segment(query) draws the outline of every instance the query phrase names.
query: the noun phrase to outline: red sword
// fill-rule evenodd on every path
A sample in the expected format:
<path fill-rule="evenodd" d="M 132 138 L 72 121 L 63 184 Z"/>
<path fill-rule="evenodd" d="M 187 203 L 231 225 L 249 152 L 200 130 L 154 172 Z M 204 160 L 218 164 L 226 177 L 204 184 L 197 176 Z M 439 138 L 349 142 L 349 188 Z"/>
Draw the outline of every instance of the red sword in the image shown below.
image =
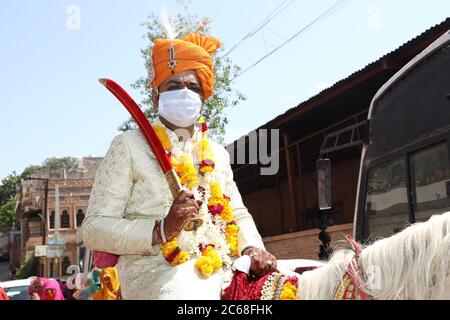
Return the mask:
<path fill-rule="evenodd" d="M 142 133 L 155 156 L 165 176 L 172 194 L 174 199 L 182 189 L 182 186 L 161 142 L 153 128 L 140 108 L 127 92 L 118 84 L 114 80 L 103 78 L 98 81 L 107 88 L 122 104 L 128 111 L 139 127 Z M 196 219 L 191 219 L 186 221 L 183 227 L 186 231 L 196 230 L 202 224 L 203 220 L 198 218 Z"/>

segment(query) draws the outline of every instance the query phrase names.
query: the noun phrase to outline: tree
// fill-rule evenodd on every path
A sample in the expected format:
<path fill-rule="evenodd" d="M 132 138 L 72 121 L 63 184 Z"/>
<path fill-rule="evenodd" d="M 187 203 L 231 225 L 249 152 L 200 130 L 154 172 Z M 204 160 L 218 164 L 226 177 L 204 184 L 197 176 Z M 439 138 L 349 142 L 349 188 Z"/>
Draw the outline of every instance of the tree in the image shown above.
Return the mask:
<path fill-rule="evenodd" d="M 42 167 L 38 165 L 30 165 L 25 168 L 21 175 L 21 179 L 22 177 L 23 179 L 29 177 L 39 171 Z"/>
<path fill-rule="evenodd" d="M 227 116 L 224 112 L 226 108 L 237 105 L 246 99 L 244 95 L 232 88 L 231 81 L 241 70 L 239 66 L 233 64 L 230 58 L 224 58 L 220 56 L 224 49 L 222 45 L 222 48 L 218 50 L 213 58 L 215 68 L 216 78 L 213 95 L 205 103 L 203 111 L 203 115 L 208 124 L 209 130 L 215 140 L 222 142 L 228 120 Z M 205 34 L 209 34 L 209 29 L 208 24 L 210 20 L 206 17 L 199 19 L 197 15 L 190 14 L 187 10 L 187 5 L 185 5 L 185 15 L 179 14 L 171 22 L 174 29 L 178 34 L 177 38 L 181 38 L 192 32 L 199 32 Z M 144 38 L 149 40 L 149 45 L 141 51 L 145 61 L 146 70 L 148 70 L 154 41 L 158 38 L 165 38 L 167 37 L 163 27 L 158 17 L 153 14 L 149 16 L 147 21 L 141 24 L 147 28 Z M 145 76 L 140 77 L 131 87 L 139 91 L 145 97 L 141 102 L 141 107 L 148 118 L 152 119 L 156 117 L 157 113 L 152 105 L 151 96 L 147 71 Z M 135 128 L 137 126 L 131 118 L 120 126 L 119 130 L 124 131 Z"/>
<path fill-rule="evenodd" d="M 77 166 L 78 159 L 71 157 L 61 157 L 63 158 L 50 157 L 43 161 L 42 165 L 31 165 L 25 168 L 23 172 L 20 177 L 25 178 L 31 176 L 39 171 L 43 169 L 54 170 L 61 170 L 65 168 L 68 172 L 72 168 Z"/>
<path fill-rule="evenodd" d="M 27 260 L 23 259 L 19 268 L 17 268 L 16 273 L 14 277 L 14 279 L 26 279 L 32 276 L 38 276 L 39 274 L 39 260 L 38 258 L 33 256 Z"/>
<path fill-rule="evenodd" d="M 16 186 L 20 181 L 21 177 L 17 175 L 15 171 L 13 171 L 13 172 L 3 179 L 0 184 L 0 206 L 4 205 L 7 202 L 12 198 L 10 197 L 14 197 L 16 193 Z"/>
<path fill-rule="evenodd" d="M 77 158 L 69 157 L 55 158 L 57 157 L 51 157 L 47 159 L 42 163 L 42 167 L 51 170 L 57 170 L 67 168 L 65 169 L 69 170 L 74 166 L 75 166 L 78 160 Z"/>
<path fill-rule="evenodd" d="M 0 207 L 0 225 L 3 229 L 10 230 L 13 225 L 18 226 L 19 226 L 20 222 L 17 218 L 15 210 L 17 199 L 16 197 L 11 197 L 6 203 L 1 206 Z"/>

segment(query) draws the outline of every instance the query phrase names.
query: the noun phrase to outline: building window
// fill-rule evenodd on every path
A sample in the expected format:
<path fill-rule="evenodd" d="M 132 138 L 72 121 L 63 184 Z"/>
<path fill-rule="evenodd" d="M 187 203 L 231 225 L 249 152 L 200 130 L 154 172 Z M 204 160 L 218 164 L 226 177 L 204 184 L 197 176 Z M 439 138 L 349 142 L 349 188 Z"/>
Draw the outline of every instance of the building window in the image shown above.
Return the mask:
<path fill-rule="evenodd" d="M 52 210 L 50 216 L 50 224 L 49 228 L 52 229 L 56 228 L 55 227 L 55 212 L 56 211 Z"/>
<path fill-rule="evenodd" d="M 448 152 L 446 143 L 442 143 L 437 145 L 426 148 L 415 153 L 410 156 L 411 180 L 412 187 L 413 205 L 415 216 L 415 221 L 425 221 L 433 214 L 438 214 L 448 211 L 450 207 L 450 173 Z"/>
<path fill-rule="evenodd" d="M 77 227 L 81 225 L 85 216 L 85 215 L 82 209 L 78 209 L 76 215 L 76 223 Z"/>
<path fill-rule="evenodd" d="M 68 269 L 71 264 L 71 262 L 68 256 L 64 256 L 63 260 L 61 264 L 62 270 L 62 274 L 63 276 L 68 275 L 69 275 L 68 270 Z"/>
<path fill-rule="evenodd" d="M 67 210 L 63 210 L 61 216 L 61 228 L 70 228 L 70 217 Z"/>
<path fill-rule="evenodd" d="M 366 200 L 366 209 L 368 221 L 369 240 L 372 241 L 389 236 L 403 229 L 409 222 L 408 195 L 406 181 L 406 169 L 405 158 L 401 157 L 380 164 L 369 169 L 368 178 Z"/>
<path fill-rule="evenodd" d="M 35 213 L 28 216 L 28 225 L 29 235 L 32 236 L 41 236 L 42 234 L 42 221 L 38 214 Z"/>

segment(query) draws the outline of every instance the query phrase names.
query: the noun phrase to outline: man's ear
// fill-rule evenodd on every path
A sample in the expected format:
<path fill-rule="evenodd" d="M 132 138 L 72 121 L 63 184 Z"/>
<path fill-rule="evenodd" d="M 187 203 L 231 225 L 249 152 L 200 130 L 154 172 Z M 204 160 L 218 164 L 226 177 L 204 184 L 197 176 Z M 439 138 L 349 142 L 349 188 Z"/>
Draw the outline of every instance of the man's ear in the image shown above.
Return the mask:
<path fill-rule="evenodd" d="M 151 98 L 153 106 L 156 112 L 158 109 L 159 92 L 160 91 L 156 88 L 152 89 L 152 96 Z"/>

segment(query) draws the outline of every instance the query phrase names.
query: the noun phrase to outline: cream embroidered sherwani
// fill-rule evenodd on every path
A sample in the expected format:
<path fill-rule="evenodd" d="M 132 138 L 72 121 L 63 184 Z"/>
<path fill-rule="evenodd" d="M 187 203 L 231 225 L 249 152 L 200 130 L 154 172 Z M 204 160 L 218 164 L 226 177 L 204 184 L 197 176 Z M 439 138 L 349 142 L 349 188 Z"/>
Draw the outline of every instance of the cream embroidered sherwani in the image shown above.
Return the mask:
<path fill-rule="evenodd" d="M 168 185 L 155 157 L 146 142 L 140 131 L 131 130 L 115 137 L 98 170 L 89 203 L 88 213 L 83 223 L 83 241 L 89 250 L 106 252 L 121 255 L 117 266 L 124 299 L 219 299 L 222 286 L 221 272 L 217 272 L 206 280 L 197 273 L 194 259 L 176 267 L 171 266 L 161 254 L 159 245 L 152 246 L 152 236 L 155 220 L 164 218 L 168 213 L 173 200 Z M 230 165 L 228 152 L 221 146 L 211 141 L 211 146 L 214 153 L 216 167 L 215 167 L 223 192 L 231 197 L 231 206 L 234 211 L 236 223 L 239 227 L 239 252 L 249 246 L 265 248 L 252 218 L 242 201 L 240 194 L 233 179 L 233 175 Z M 167 130 L 173 146 L 192 150 L 192 142 L 181 143 L 174 132 Z"/>

